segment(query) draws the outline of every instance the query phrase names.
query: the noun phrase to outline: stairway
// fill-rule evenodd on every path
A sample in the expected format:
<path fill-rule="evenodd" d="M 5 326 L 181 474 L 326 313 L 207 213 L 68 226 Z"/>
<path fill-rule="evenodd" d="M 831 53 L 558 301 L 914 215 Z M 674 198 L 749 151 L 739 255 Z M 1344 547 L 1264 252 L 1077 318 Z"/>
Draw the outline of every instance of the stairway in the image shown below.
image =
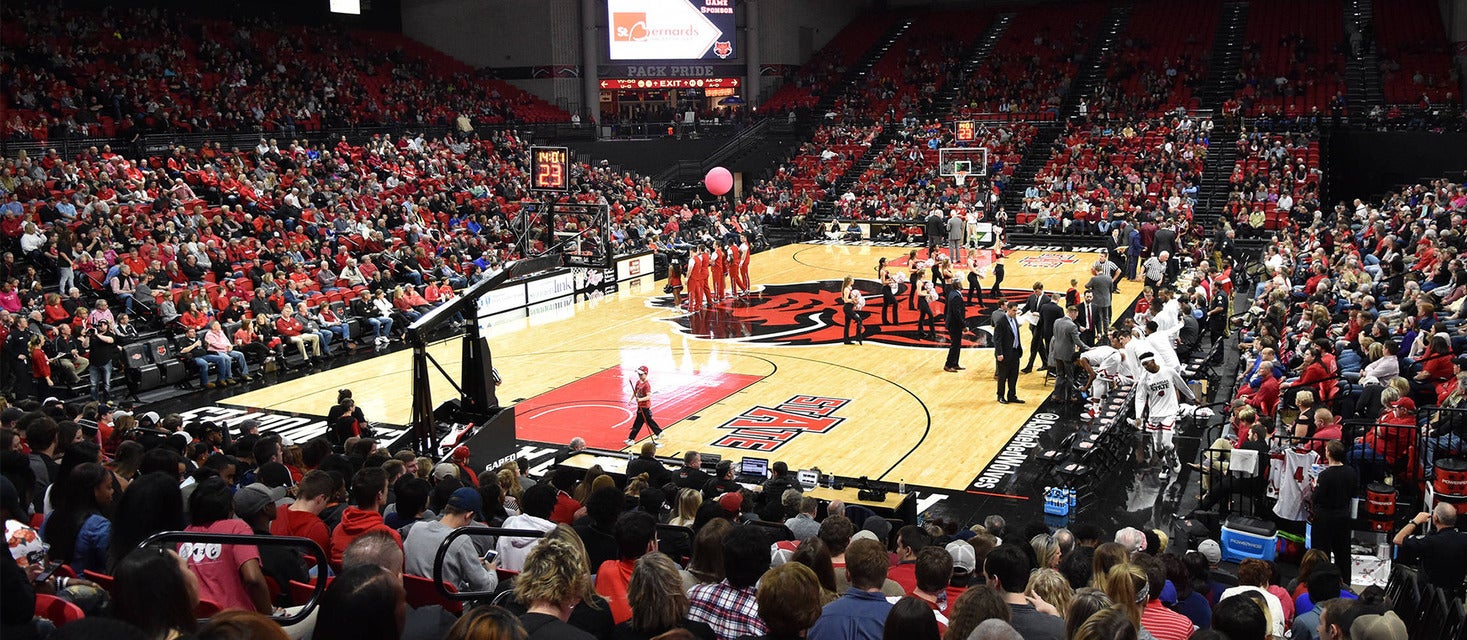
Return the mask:
<path fill-rule="evenodd" d="M 892 49 L 894 45 L 911 27 L 915 20 L 908 18 L 895 23 L 867 52 L 848 68 L 846 72 L 836 84 L 828 88 L 809 115 L 810 122 L 804 123 L 812 129 L 824 121 L 824 115 L 832 109 L 837 99 L 858 83 L 864 83 L 875 64 Z"/>
<path fill-rule="evenodd" d="M 873 162 L 890 144 L 895 137 L 897 127 L 888 125 L 873 139 L 869 147 L 859 160 L 854 163 L 827 189 L 825 198 L 816 204 L 815 217 L 821 219 L 828 219 L 835 214 L 835 201 L 871 166 Z"/>
<path fill-rule="evenodd" d="M 1350 112 L 1362 116 L 1370 111 L 1372 107 L 1383 106 L 1385 102 L 1379 69 L 1379 59 L 1375 46 L 1364 46 L 1359 56 L 1349 55 L 1345 71 L 1345 79 L 1347 90 L 1347 101 Z M 1348 34 L 1355 30 L 1365 33 L 1373 32 L 1373 0 L 1344 0 L 1344 27 L 1347 34 L 1346 42 L 1348 47 Z"/>
<path fill-rule="evenodd" d="M 1012 216 L 1022 208 L 1024 190 L 1034 183 L 1035 176 L 1044 167 L 1051 155 L 1053 145 L 1062 134 L 1069 119 L 1077 115 L 1079 102 L 1093 91 L 1099 82 L 1103 81 L 1109 53 L 1113 50 L 1130 17 L 1131 6 L 1121 5 L 1112 8 L 1086 54 L 1085 65 L 1073 80 L 1062 101 L 1058 121 L 1039 124 L 1035 136 L 1002 195 L 1001 206 Z"/>
<path fill-rule="evenodd" d="M 1237 157 L 1238 124 L 1233 120 L 1215 119 L 1201 182 L 1198 186 L 1197 203 L 1194 209 L 1194 218 L 1197 225 L 1204 230 L 1209 232 L 1214 228 L 1231 191 L 1230 181 Z"/>
<path fill-rule="evenodd" d="M 961 93 L 967 79 L 976 74 L 1016 15 L 1015 13 L 1004 13 L 995 17 L 993 21 L 986 29 L 970 46 L 964 53 L 963 60 L 955 75 L 950 75 L 941 89 L 937 92 L 931 110 L 925 115 L 932 116 L 941 116 L 949 114 L 954 110 L 956 101 Z"/>
<path fill-rule="evenodd" d="M 1235 76 L 1241 67 L 1249 5 L 1245 2 L 1228 2 L 1223 5 L 1214 37 L 1208 76 L 1198 94 L 1202 107 L 1218 112 L 1223 104 L 1233 96 L 1237 87 Z M 1213 140 L 1219 139 L 1215 134 Z"/>
<path fill-rule="evenodd" d="M 1062 102 L 1060 112 L 1060 121 L 1066 121 L 1077 116 L 1079 103 L 1087 97 L 1092 95 L 1097 88 L 1106 81 L 1106 72 L 1115 49 L 1129 22 L 1132 7 L 1128 4 L 1123 4 L 1111 8 L 1104 22 L 1086 54 L 1086 65 L 1073 80 Z"/>

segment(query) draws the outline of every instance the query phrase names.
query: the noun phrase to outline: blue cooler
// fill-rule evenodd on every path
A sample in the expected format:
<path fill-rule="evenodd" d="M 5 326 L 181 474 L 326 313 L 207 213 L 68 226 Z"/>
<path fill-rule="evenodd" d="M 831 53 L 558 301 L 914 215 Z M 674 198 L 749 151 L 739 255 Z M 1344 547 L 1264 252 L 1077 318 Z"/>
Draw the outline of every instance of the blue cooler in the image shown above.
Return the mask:
<path fill-rule="evenodd" d="M 1275 558 L 1277 542 L 1277 529 L 1271 521 L 1241 516 L 1231 516 L 1223 523 L 1221 534 L 1222 561 L 1237 562 L 1247 559 L 1258 559 L 1272 562 Z"/>

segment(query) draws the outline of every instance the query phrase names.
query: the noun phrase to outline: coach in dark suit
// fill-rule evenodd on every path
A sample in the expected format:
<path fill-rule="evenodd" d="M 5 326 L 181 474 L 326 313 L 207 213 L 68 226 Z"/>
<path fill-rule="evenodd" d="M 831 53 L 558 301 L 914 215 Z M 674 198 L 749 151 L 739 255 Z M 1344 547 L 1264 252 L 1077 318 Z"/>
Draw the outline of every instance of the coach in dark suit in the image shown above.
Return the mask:
<path fill-rule="evenodd" d="M 947 239 L 947 228 L 940 209 L 933 209 L 925 220 L 925 232 L 928 255 L 931 258 Z"/>
<path fill-rule="evenodd" d="M 1080 350 L 1084 345 L 1075 321 L 1078 316 L 1078 307 L 1070 306 L 1066 311 L 1066 315 L 1056 320 L 1053 326 L 1053 334 L 1049 347 L 1049 360 L 1056 373 L 1055 394 L 1062 403 L 1073 401 L 1075 394 L 1074 378 L 1075 374 L 1075 361 Z"/>
<path fill-rule="evenodd" d="M 945 300 L 945 326 L 948 333 L 950 344 L 944 368 L 946 372 L 955 372 L 965 369 L 959 365 L 963 334 L 966 329 L 966 304 L 955 276 L 947 290 Z"/>
<path fill-rule="evenodd" d="M 1031 329 L 1031 347 L 1029 361 L 1023 371 L 1026 375 L 1032 371 L 1035 358 L 1039 358 L 1042 370 L 1047 370 L 1050 366 L 1047 360 L 1049 352 L 1049 346 L 1054 330 L 1054 323 L 1064 315 L 1064 310 L 1053 297 L 1045 295 L 1038 309 L 1038 321 Z"/>
<path fill-rule="evenodd" d="M 1018 313 L 1019 305 L 1011 301 L 1005 303 L 1004 307 L 993 316 L 994 351 L 996 360 L 997 395 L 999 403 L 1024 403 L 1016 395 L 1016 386 L 1019 373 L 1019 362 L 1023 353 L 1019 334 Z"/>
<path fill-rule="evenodd" d="M 1109 330 L 1111 317 L 1112 293 L 1114 284 L 1112 279 L 1108 274 L 1102 260 L 1092 267 L 1092 278 L 1086 283 L 1086 289 L 1094 293 L 1092 311 L 1099 326 L 1103 332 Z"/>

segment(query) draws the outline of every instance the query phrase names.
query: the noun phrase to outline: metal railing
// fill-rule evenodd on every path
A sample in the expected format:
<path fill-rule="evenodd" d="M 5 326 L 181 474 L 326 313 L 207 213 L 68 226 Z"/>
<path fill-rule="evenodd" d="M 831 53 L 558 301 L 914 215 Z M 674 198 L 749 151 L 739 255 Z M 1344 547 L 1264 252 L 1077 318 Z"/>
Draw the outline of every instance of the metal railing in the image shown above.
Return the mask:
<path fill-rule="evenodd" d="M 307 538 L 291 536 L 276 536 L 187 532 L 181 531 L 168 531 L 158 533 L 148 538 L 138 545 L 139 549 L 166 542 L 235 544 L 253 546 L 270 546 L 297 547 L 305 549 L 307 556 L 315 559 L 315 563 L 321 573 L 314 582 L 311 596 L 294 615 L 271 618 L 282 626 L 290 626 L 308 619 L 320 602 L 326 589 L 326 581 L 324 571 L 329 557 L 317 543 Z"/>
<path fill-rule="evenodd" d="M 450 591 L 444 575 L 446 557 L 454 541 L 463 536 L 470 535 L 477 536 L 533 538 L 544 538 L 545 532 L 536 530 L 514 529 L 474 525 L 457 528 L 450 532 L 440 544 L 433 562 L 432 578 L 439 593 L 446 600 L 465 601 L 492 598 L 496 591 Z"/>

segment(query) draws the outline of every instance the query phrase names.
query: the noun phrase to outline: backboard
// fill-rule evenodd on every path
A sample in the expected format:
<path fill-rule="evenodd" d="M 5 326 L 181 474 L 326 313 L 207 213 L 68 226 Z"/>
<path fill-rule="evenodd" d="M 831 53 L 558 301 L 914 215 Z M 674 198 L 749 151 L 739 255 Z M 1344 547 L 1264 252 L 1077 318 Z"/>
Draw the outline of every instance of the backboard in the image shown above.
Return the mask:
<path fill-rule="evenodd" d="M 988 167 L 988 149 L 980 147 L 975 148 L 939 148 L 939 175 L 945 177 L 954 177 L 961 173 L 967 176 L 986 176 Z"/>

